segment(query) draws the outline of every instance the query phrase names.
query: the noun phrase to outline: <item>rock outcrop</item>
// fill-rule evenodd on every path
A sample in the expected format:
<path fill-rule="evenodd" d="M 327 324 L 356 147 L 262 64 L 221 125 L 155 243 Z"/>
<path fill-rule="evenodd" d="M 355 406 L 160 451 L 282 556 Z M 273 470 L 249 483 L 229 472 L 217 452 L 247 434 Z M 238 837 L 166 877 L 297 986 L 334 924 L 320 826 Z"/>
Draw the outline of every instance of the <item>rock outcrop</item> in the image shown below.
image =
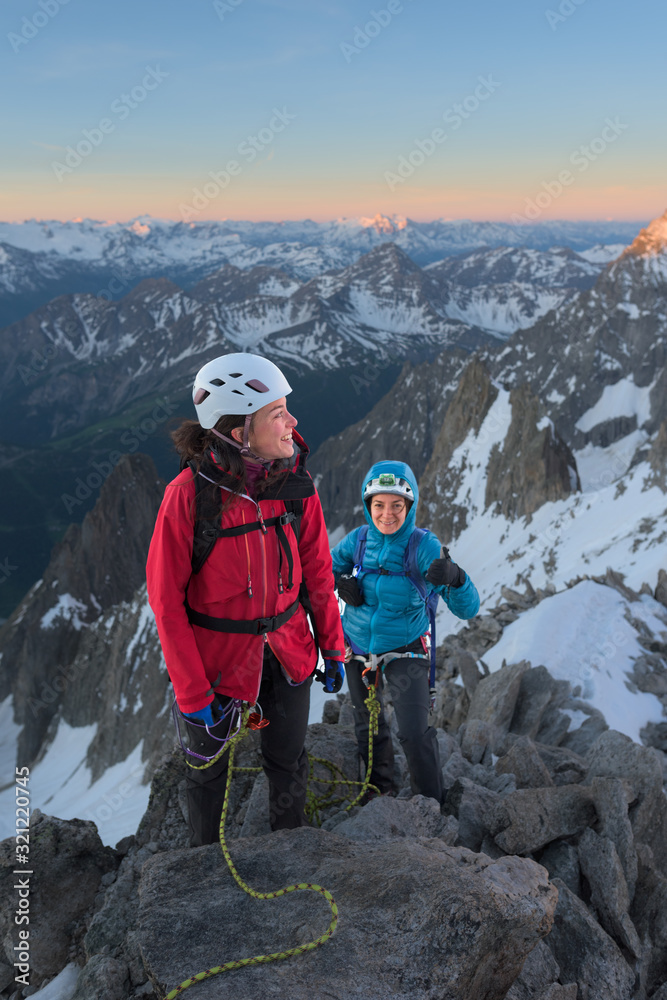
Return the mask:
<path fill-rule="evenodd" d="M 71 525 L 62 541 L 55 548 L 44 577 L 32 589 L 0 631 L 0 698 L 13 694 L 15 720 L 24 727 L 19 737 L 18 755 L 23 763 L 30 763 L 38 753 L 49 725 L 65 699 L 76 700 L 78 683 L 87 675 L 87 660 L 76 662 L 91 625 L 110 609 L 133 599 L 136 590 L 144 583 L 146 554 L 163 489 L 151 458 L 138 454 L 121 458 L 104 481 L 97 504 L 80 525 Z M 97 721 L 98 706 L 84 721 Z M 84 719 L 78 716 L 74 724 L 83 725 Z"/>

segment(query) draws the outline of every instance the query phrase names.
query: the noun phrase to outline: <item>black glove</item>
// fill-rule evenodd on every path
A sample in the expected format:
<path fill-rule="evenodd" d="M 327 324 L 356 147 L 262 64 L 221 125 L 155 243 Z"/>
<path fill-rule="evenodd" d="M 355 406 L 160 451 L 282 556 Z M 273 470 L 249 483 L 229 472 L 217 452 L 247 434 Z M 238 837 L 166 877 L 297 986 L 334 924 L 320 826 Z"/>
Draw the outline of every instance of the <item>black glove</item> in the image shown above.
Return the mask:
<path fill-rule="evenodd" d="M 450 586 L 456 588 L 462 586 L 466 579 L 466 574 L 458 565 L 452 562 L 446 547 L 442 545 L 440 558 L 433 560 L 426 574 L 426 580 L 434 586 L 438 587 L 445 586 Z"/>
<path fill-rule="evenodd" d="M 338 577 L 337 584 L 338 596 L 347 604 L 354 607 L 358 607 L 364 604 L 363 594 L 357 580 L 354 576 L 347 574 L 343 574 Z"/>

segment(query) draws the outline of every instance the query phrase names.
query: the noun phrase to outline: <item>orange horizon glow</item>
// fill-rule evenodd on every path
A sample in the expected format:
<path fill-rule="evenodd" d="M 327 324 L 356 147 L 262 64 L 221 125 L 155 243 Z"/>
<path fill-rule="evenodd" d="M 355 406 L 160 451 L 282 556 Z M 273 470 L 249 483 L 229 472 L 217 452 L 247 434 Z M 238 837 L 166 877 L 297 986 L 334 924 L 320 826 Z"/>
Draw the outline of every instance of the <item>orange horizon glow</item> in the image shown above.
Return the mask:
<path fill-rule="evenodd" d="M 401 217 L 423 223 L 439 220 L 512 223 L 512 215 L 525 215 L 527 205 L 539 200 L 539 215 L 531 221 L 647 221 L 662 215 L 667 207 L 667 193 L 664 184 L 655 183 L 638 188 L 610 185 L 595 189 L 582 182 L 562 192 L 561 196 L 549 199 L 540 185 L 520 187 L 516 182 L 492 188 L 486 185 L 447 188 L 434 185 L 398 189 L 392 192 L 376 183 L 362 182 L 351 190 L 348 182 L 331 183 L 323 195 L 324 179 L 260 186 L 240 177 L 236 188 L 211 199 L 191 218 L 184 217 L 181 206 L 191 206 L 195 190 L 204 186 L 202 179 L 163 177 L 98 175 L 82 184 L 47 188 L 24 179 L 15 183 L 13 193 L 0 192 L 0 220 L 15 223 L 31 220 L 67 222 L 85 218 L 103 222 L 126 223 L 143 216 L 166 220 L 203 222 L 216 221 L 281 222 L 309 219 L 320 224 L 339 219 L 372 219 L 379 215 L 389 218 Z"/>

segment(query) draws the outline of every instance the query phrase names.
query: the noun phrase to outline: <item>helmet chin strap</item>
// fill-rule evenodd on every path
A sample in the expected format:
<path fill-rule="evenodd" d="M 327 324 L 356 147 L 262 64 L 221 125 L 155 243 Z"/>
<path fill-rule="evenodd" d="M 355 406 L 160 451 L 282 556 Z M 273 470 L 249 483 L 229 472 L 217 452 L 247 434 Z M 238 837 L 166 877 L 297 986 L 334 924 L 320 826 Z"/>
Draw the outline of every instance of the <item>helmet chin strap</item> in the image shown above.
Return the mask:
<path fill-rule="evenodd" d="M 220 433 L 215 428 L 211 428 L 211 432 L 219 438 L 228 443 L 239 450 L 242 457 L 247 458 L 260 463 L 268 468 L 273 460 L 264 459 L 254 454 L 250 448 L 249 443 L 249 431 L 252 415 L 248 413 L 245 418 L 243 430 L 243 443 L 242 445 L 234 439 Z"/>

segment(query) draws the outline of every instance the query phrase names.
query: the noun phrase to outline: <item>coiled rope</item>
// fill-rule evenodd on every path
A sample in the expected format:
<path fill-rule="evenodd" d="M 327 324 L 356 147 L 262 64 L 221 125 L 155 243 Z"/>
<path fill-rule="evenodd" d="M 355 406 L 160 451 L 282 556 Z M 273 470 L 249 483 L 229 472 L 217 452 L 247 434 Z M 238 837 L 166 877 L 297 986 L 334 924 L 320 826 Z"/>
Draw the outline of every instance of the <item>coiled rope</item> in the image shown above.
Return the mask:
<path fill-rule="evenodd" d="M 234 767 L 233 762 L 237 744 L 250 733 L 252 726 L 250 709 L 246 707 L 243 712 L 241 724 L 234 736 L 226 742 L 216 756 L 203 765 L 187 765 L 197 770 L 203 770 L 219 760 L 223 753 L 229 752 L 229 761 L 224 800 L 219 829 L 220 846 L 232 876 L 241 889 L 253 898 L 265 900 L 273 899 L 297 891 L 311 891 L 319 894 L 327 901 L 331 914 L 331 921 L 325 932 L 314 941 L 282 951 L 232 961 L 205 970 L 187 979 L 166 995 L 165 1000 L 173 1000 L 189 987 L 217 974 L 249 966 L 262 964 L 302 954 L 323 945 L 334 934 L 338 920 L 338 910 L 333 895 L 322 886 L 312 883 L 297 883 L 272 892 L 262 893 L 252 888 L 241 878 L 230 855 L 224 833 L 233 771 L 260 771 L 261 768 Z M 361 786 L 361 790 L 353 801 L 347 806 L 347 811 L 359 802 L 368 789 L 375 789 L 369 781 L 372 765 L 373 737 L 378 732 L 378 719 L 381 707 L 375 693 L 375 686 L 370 685 L 368 697 L 364 703 L 369 711 L 369 755 L 364 782 L 355 782 L 344 779 L 338 766 L 321 758 L 310 757 L 309 780 L 329 784 L 335 790 L 336 785 Z M 319 826 L 319 813 L 321 809 L 345 801 L 345 797 L 337 799 L 332 797 L 333 791 L 326 797 L 317 800 L 309 791 L 306 814 L 317 818 Z M 314 777 L 313 765 L 316 761 L 330 769 L 331 777 L 322 779 Z"/>

